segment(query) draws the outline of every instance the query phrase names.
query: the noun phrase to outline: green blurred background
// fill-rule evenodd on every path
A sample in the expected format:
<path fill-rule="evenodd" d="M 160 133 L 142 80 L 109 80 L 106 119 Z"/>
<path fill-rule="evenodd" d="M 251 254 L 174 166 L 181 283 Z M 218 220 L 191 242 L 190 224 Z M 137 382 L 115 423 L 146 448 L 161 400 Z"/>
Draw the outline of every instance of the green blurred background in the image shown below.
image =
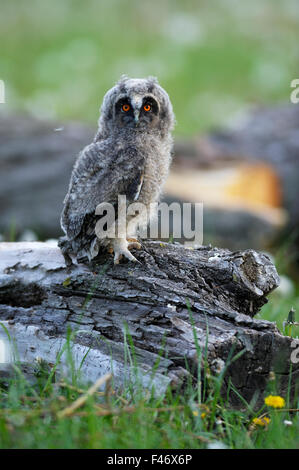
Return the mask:
<path fill-rule="evenodd" d="M 6 82 L 6 107 L 25 110 L 42 117 L 63 119 L 68 118 L 95 123 L 103 95 L 122 74 L 141 77 L 148 75 L 156 75 L 171 96 L 177 119 L 176 135 L 188 136 L 209 128 L 230 123 L 252 104 L 277 102 L 289 100 L 291 80 L 298 75 L 299 51 L 299 0 L 203 0 L 197 1 L 159 0 L 84 0 L 0 0 L 0 78 Z"/>

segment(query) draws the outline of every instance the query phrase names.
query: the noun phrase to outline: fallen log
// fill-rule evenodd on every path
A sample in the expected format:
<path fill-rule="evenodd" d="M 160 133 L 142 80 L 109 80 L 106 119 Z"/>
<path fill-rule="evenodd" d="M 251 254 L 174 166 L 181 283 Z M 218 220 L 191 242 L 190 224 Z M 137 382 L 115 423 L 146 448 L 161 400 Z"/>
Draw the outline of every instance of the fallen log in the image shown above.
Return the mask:
<path fill-rule="evenodd" d="M 198 369 L 198 353 L 196 348 L 195 335 L 212 374 L 217 374 L 226 366 L 223 392 L 230 382 L 247 401 L 256 396 L 261 403 L 270 371 L 276 372 L 281 394 L 285 394 L 289 381 L 293 390 L 299 370 L 298 364 L 294 364 L 290 378 L 291 338 L 281 335 L 273 323 L 252 318 L 267 301 L 267 295 L 280 284 L 276 269 L 267 255 L 250 250 L 233 252 L 208 246 L 190 250 L 181 245 L 147 241 L 142 241 L 142 250 L 133 252 L 141 264 L 124 262 L 114 267 L 111 256 L 103 255 L 92 266 L 76 265 L 67 270 L 63 257 L 57 246 L 45 243 L 0 243 L 0 320 L 6 324 L 16 342 L 22 362 L 33 362 L 37 356 L 50 363 L 55 363 L 57 355 L 65 343 L 68 327 L 76 332 L 73 338 L 73 354 L 77 367 L 85 356 L 82 372 L 86 380 L 94 381 L 100 376 L 112 370 L 115 386 L 120 387 L 129 377 L 136 381 L 134 361 L 130 364 L 130 337 L 133 343 L 138 367 L 138 378 L 144 388 L 153 384 L 159 393 L 169 384 L 176 387 L 190 379 L 196 385 Z M 232 404 L 241 405 L 238 396 L 232 392 L 230 396 Z M 226 361 L 237 354 L 241 355 L 231 364 Z"/>

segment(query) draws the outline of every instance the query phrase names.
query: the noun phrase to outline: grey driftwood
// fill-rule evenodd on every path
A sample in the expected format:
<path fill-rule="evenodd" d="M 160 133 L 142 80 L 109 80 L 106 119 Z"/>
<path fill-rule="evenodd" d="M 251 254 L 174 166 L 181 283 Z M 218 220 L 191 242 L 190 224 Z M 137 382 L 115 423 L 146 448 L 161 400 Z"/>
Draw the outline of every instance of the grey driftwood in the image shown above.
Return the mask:
<path fill-rule="evenodd" d="M 226 370 L 223 391 L 230 382 L 245 399 L 251 400 L 255 394 L 261 401 L 270 371 L 275 371 L 281 393 L 286 393 L 290 370 L 291 338 L 281 335 L 273 323 L 253 318 L 267 300 L 266 296 L 280 284 L 276 269 L 267 255 L 250 250 L 235 252 L 209 247 L 193 250 L 177 244 L 168 244 L 155 241 L 143 241 L 142 250 L 134 252 L 141 264 L 124 262 L 114 267 L 111 255 L 103 256 L 94 266 L 77 265 L 67 270 L 61 253 L 55 245 L 38 242 L 30 243 L 0 243 L 0 318 L 16 341 L 21 360 L 30 363 L 39 357 L 52 364 L 65 342 L 68 324 L 75 332 L 73 353 L 78 366 L 88 350 L 82 369 L 83 376 L 91 382 L 112 369 L 115 385 L 120 386 L 128 376 L 134 377 L 134 366 L 130 362 L 129 348 L 131 339 L 134 345 L 140 380 L 143 386 L 155 385 L 156 390 L 161 391 L 169 384 L 175 387 L 189 380 L 196 385 L 198 366 L 198 356 L 194 339 L 195 334 L 212 374 L 219 373 L 231 358 L 244 351 Z M 298 364 L 293 364 L 291 383 L 293 388 L 298 375 Z M 231 403 L 240 404 L 235 393 L 231 392 Z"/>

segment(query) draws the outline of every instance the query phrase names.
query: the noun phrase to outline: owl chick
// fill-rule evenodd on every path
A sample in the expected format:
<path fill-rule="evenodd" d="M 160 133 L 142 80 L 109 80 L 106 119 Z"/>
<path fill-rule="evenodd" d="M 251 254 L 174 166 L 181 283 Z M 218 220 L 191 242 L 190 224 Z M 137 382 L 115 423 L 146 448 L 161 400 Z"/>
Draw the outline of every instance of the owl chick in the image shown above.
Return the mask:
<path fill-rule="evenodd" d="M 72 264 L 72 254 L 80 262 L 86 259 L 91 260 L 97 256 L 101 248 L 105 248 L 114 253 L 114 263 L 118 263 L 123 256 L 132 261 L 138 261 L 128 249 L 141 247 L 136 238 L 138 227 L 148 224 L 151 215 L 150 204 L 158 201 L 171 164 L 172 138 L 171 133 L 175 121 L 171 103 L 168 95 L 155 78 L 133 79 L 122 77 L 118 83 L 106 93 L 102 104 L 98 130 L 93 142 L 82 150 L 74 166 L 61 217 L 61 226 L 66 235 L 58 241 L 67 265 Z M 130 223 L 130 239 L 126 229 L 123 233 L 118 230 L 116 235 L 101 237 L 96 229 L 96 225 L 100 217 L 96 210 L 99 204 L 108 203 L 117 208 L 119 194 L 125 196 L 127 205 L 134 202 L 142 203 L 148 210 L 128 217 L 126 224 Z M 109 234 L 110 225 L 106 231 Z"/>

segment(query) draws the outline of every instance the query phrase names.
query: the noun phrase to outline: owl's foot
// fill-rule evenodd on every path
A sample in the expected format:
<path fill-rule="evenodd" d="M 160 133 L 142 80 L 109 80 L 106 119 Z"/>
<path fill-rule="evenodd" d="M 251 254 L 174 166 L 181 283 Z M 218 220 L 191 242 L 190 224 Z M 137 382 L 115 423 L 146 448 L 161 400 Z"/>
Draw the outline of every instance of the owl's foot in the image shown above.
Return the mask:
<path fill-rule="evenodd" d="M 128 249 L 129 248 L 141 249 L 141 245 L 136 238 L 127 238 L 128 245 Z M 107 250 L 109 254 L 113 254 L 114 252 L 114 248 L 112 244 L 109 244 L 107 248 Z"/>
<path fill-rule="evenodd" d="M 126 238 L 128 242 L 138 242 L 138 240 L 137 239 L 132 237 L 127 237 L 129 238 Z"/>
<path fill-rule="evenodd" d="M 130 253 L 129 248 L 135 248 L 140 249 L 141 247 L 140 243 L 138 243 L 136 239 L 136 241 L 131 242 L 125 239 L 120 238 L 113 240 L 112 245 L 113 245 L 114 257 L 114 264 L 119 264 L 119 262 L 122 258 L 123 256 L 130 260 L 131 261 L 136 262 L 140 262 Z"/>
<path fill-rule="evenodd" d="M 141 245 L 136 238 L 127 238 L 128 245 L 128 249 L 129 248 L 141 249 Z"/>
<path fill-rule="evenodd" d="M 113 251 L 113 246 L 112 245 L 108 245 L 107 250 L 109 254 L 113 254 L 114 250 Z"/>

